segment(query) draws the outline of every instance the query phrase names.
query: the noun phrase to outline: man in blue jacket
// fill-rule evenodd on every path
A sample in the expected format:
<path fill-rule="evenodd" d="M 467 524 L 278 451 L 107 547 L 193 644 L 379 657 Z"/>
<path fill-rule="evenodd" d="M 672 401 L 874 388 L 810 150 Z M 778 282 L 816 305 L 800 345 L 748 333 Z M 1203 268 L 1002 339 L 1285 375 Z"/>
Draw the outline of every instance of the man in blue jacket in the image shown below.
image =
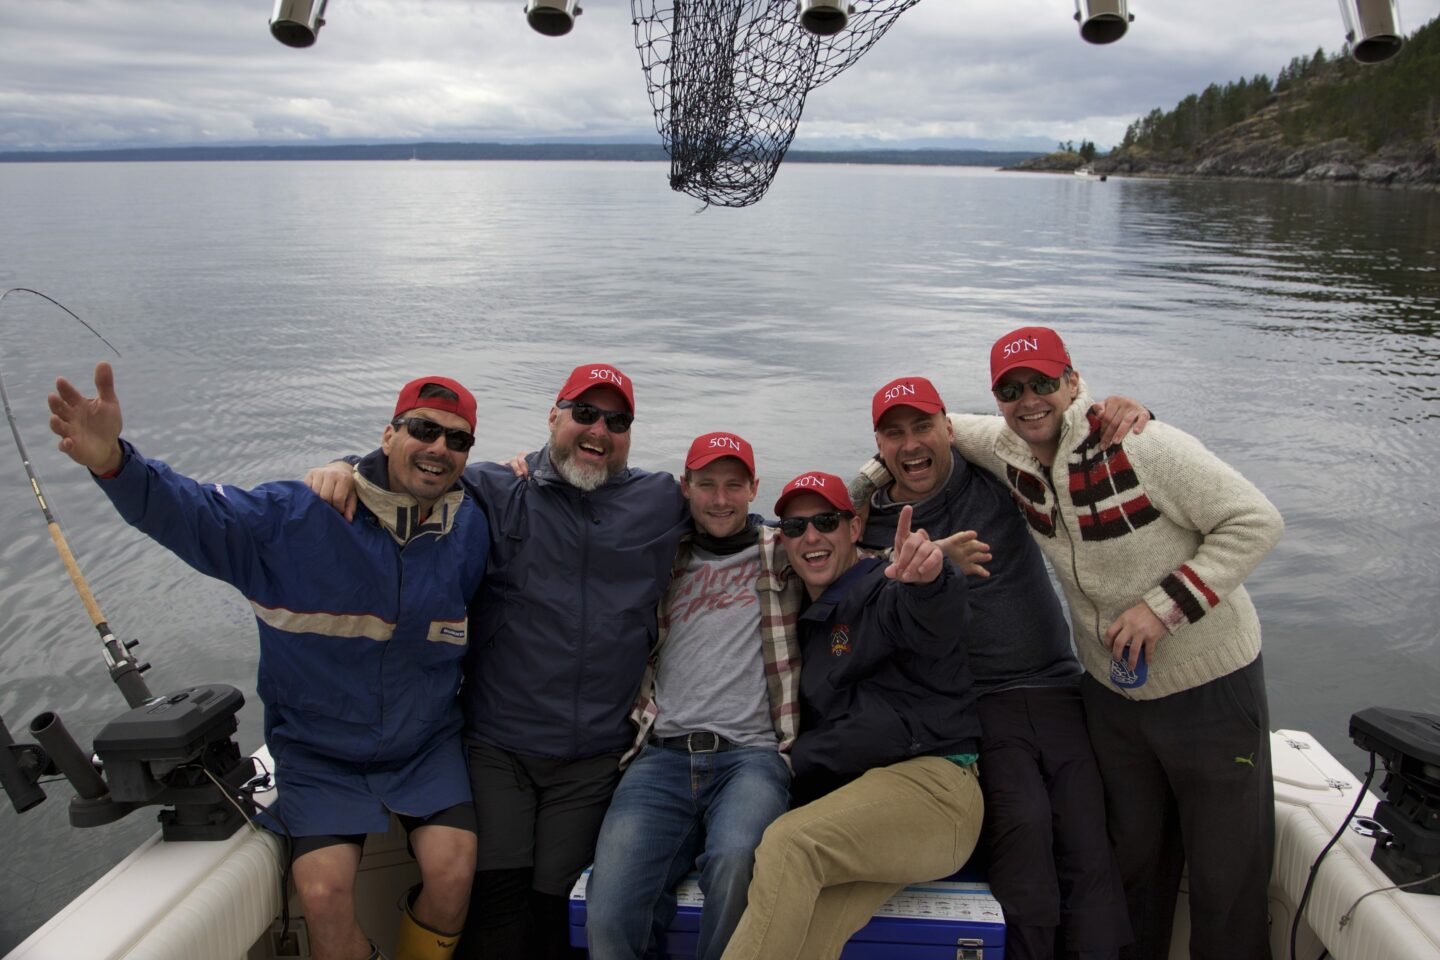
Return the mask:
<path fill-rule="evenodd" d="M 792 754 L 795 798 L 804 804 L 771 823 L 757 852 L 746 911 L 724 955 L 725 960 L 837 957 L 846 941 L 895 892 L 909 883 L 947 876 L 967 860 L 979 834 L 984 806 L 974 768 L 981 730 L 963 644 L 968 616 L 966 581 L 922 531 L 911 531 L 909 507 L 902 511 L 895 532 L 893 562 L 859 557 L 856 544 L 862 529 L 842 480 L 833 475 L 812 471 L 787 483 L 775 507 L 786 552 L 811 601 L 800 616 L 802 724 Z"/>
<path fill-rule="evenodd" d="M 199 571 L 236 586 L 250 601 L 258 622 L 261 649 L 257 691 L 265 706 L 265 736 L 276 766 L 279 798 L 262 822 L 293 838 L 294 875 L 317 960 L 357 960 L 379 956 L 354 916 L 353 886 L 365 833 L 385 831 L 393 811 L 410 832 L 424 885 L 404 901 L 396 960 L 440 960 L 451 955 L 466 913 L 475 853 L 474 817 L 460 736 L 462 720 L 457 697 L 467 642 L 466 605 L 484 577 L 490 534 L 485 516 L 456 484 L 474 439 L 476 401 L 462 385 L 444 377 L 425 377 L 404 386 L 378 449 L 354 467 L 361 519 L 351 525 L 297 482 L 268 483 L 250 491 L 189 480 L 120 439 L 121 411 L 108 363 L 95 368 L 96 397 L 88 398 L 63 378 L 48 399 L 60 450 L 90 470 L 123 518 Z"/>
<path fill-rule="evenodd" d="M 629 468 L 630 428 L 637 411 L 631 378 L 607 363 L 576 366 L 560 389 L 548 414 L 549 443 L 527 457 L 521 473 L 502 463 L 471 464 L 462 479 L 488 515 L 492 540 L 488 574 L 472 608 L 473 642 L 467 664 L 465 741 L 479 824 L 478 870 L 460 956 L 528 960 L 569 955 L 567 894 L 591 859 L 603 817 L 620 775 L 619 761 L 635 734 L 628 717 L 657 631 L 656 614 L 681 534 L 692 529 L 686 501 L 672 475 Z M 331 465 L 306 479 L 333 504 L 344 505 L 349 471 Z"/>

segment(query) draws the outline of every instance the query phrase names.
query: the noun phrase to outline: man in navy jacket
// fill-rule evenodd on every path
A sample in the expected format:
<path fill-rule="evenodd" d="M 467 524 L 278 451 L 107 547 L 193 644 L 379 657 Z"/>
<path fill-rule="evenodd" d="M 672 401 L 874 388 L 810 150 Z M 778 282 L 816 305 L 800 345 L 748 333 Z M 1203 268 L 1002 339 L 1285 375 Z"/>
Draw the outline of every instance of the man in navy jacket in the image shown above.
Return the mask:
<path fill-rule="evenodd" d="M 462 718 L 457 698 L 467 640 L 466 605 L 484 575 L 490 534 L 485 516 L 456 484 L 474 439 L 476 400 L 461 384 L 441 376 L 416 379 L 403 388 L 379 448 L 353 469 L 361 508 L 356 523 L 347 522 L 297 482 L 270 483 L 249 491 L 185 478 L 120 439 L 121 412 L 108 363 L 95 368 L 96 397 L 87 398 L 63 378 L 48 400 L 60 449 L 90 470 L 123 517 L 199 571 L 232 584 L 249 599 L 258 621 L 261 650 L 257 688 L 265 707 L 265 736 L 276 765 L 279 798 L 261 822 L 293 838 L 294 875 L 317 960 L 357 960 L 378 955 L 354 916 L 353 887 L 365 834 L 387 830 L 392 811 L 410 831 L 424 886 L 404 901 L 396 960 L 442 960 L 452 954 L 466 912 L 475 855 L 475 824 L 460 735 Z"/>
<path fill-rule="evenodd" d="M 787 554 L 811 601 L 798 620 L 801 643 L 801 731 L 792 751 L 795 797 L 804 804 L 771 823 L 757 852 L 747 909 L 724 955 L 727 960 L 770 960 L 781 957 L 836 957 L 851 934 L 865 924 L 882 903 L 906 884 L 949 875 L 968 859 L 980 831 L 983 805 L 974 767 L 980 734 L 973 687 L 962 644 L 967 618 L 966 582 L 922 531 L 911 531 L 908 507 L 898 520 L 892 562 L 859 557 L 856 544 L 862 529 L 842 480 L 833 475 L 812 471 L 787 483 L 775 507 Z"/>

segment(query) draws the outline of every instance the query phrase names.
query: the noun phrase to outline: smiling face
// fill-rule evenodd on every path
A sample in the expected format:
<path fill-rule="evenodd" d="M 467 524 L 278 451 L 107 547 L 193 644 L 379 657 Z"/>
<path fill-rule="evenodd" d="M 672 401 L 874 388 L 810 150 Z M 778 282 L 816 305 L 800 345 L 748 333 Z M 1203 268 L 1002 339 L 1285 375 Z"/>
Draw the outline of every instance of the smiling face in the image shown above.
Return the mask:
<path fill-rule="evenodd" d="M 444 432 L 428 445 L 417 441 L 407 429 L 387 425 L 382 436 L 381 447 L 387 458 L 389 487 L 391 491 L 409 494 L 415 498 L 425 513 L 458 480 L 468 458 L 468 452 L 450 450 L 446 445 Z M 446 428 L 456 428 L 470 433 L 472 427 L 465 419 L 455 413 L 420 407 L 405 412 L 401 416 L 427 419 Z"/>
<path fill-rule="evenodd" d="M 913 407 L 900 405 L 890 408 L 881 418 L 874 433 L 879 453 L 894 481 L 889 493 L 892 499 L 902 502 L 918 501 L 939 490 L 948 479 L 952 468 L 951 444 L 954 438 L 952 426 L 943 412 L 927 414 Z"/>
<path fill-rule="evenodd" d="M 682 492 L 689 502 L 691 515 L 697 527 L 716 538 L 729 537 L 745 529 L 748 517 L 748 507 L 758 493 L 758 480 L 752 478 L 744 464 L 736 457 L 723 457 L 702 467 L 687 471 L 687 475 L 681 479 Z"/>
<path fill-rule="evenodd" d="M 1052 465 L 1057 452 L 1063 416 L 1078 394 L 1079 376 L 1074 370 L 1062 375 L 1059 389 L 1047 395 L 1038 395 L 1028 383 L 1043 374 L 1031 368 L 1017 367 L 1008 371 L 997 381 L 996 386 L 1006 383 L 1026 384 L 1021 396 L 1012 402 L 997 401 L 998 408 L 1010 429 L 1028 444 L 1032 452 L 1041 463 L 1047 466 Z"/>
<path fill-rule="evenodd" d="M 804 584 L 811 599 L 816 599 L 842 574 L 857 562 L 858 556 L 856 545 L 863 525 L 857 516 L 843 517 L 838 527 L 829 533 L 820 533 L 812 522 L 806 525 L 804 533 L 798 537 L 782 536 L 787 557 Z M 835 506 L 818 494 L 806 493 L 793 497 L 785 505 L 780 518 L 805 517 L 835 511 Z"/>
<path fill-rule="evenodd" d="M 551 462 L 568 483 L 583 490 L 592 490 L 626 468 L 630 443 L 630 432 L 610 433 L 603 415 L 590 425 L 578 424 L 573 417 L 573 408 L 563 409 L 552 407 L 549 416 Z M 618 389 L 607 385 L 592 387 L 574 398 L 606 412 L 628 412 L 630 408 L 623 395 Z"/>

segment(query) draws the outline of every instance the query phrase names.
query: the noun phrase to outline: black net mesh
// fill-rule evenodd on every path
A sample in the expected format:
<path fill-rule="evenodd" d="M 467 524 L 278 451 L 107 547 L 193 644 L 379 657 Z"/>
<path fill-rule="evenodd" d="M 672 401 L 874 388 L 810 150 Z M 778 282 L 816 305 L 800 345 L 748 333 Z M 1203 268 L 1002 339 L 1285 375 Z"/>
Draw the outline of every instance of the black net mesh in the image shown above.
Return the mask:
<path fill-rule="evenodd" d="M 855 0 L 847 27 L 834 35 L 819 36 L 798 25 L 796 0 L 632 0 L 635 36 L 658 128 L 671 161 L 671 187 L 713 205 L 740 207 L 754 203 L 765 194 L 793 138 L 808 92 L 843 72 L 889 29 L 896 17 L 920 0 Z"/>

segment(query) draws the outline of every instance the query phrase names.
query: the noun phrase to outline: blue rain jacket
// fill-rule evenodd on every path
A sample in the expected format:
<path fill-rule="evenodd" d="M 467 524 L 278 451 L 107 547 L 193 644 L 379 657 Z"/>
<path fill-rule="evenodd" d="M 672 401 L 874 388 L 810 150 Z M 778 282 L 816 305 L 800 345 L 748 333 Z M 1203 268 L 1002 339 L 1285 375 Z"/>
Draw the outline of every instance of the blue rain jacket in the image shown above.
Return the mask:
<path fill-rule="evenodd" d="M 219 484 L 202 484 L 142 456 L 122 440 L 126 460 L 117 475 L 97 482 L 124 518 L 200 572 L 232 584 L 249 599 L 259 627 L 260 655 L 257 690 L 265 706 L 265 737 L 277 764 L 287 822 L 296 834 L 365 832 L 387 826 L 383 808 L 420 817 L 470 799 L 459 736 L 463 720 L 457 696 L 467 644 L 466 604 L 484 578 L 490 538 L 486 516 L 458 488 L 436 504 L 426 524 L 415 526 L 413 499 L 384 492 L 385 458 L 376 450 L 358 468 L 394 502 L 389 524 L 409 537 L 403 547 L 363 500 L 352 524 L 298 482 L 267 483 L 249 491 Z M 287 764 L 321 787 L 305 799 L 322 809 L 300 811 L 284 788 Z M 367 795 L 373 801 L 362 811 L 351 808 Z"/>

